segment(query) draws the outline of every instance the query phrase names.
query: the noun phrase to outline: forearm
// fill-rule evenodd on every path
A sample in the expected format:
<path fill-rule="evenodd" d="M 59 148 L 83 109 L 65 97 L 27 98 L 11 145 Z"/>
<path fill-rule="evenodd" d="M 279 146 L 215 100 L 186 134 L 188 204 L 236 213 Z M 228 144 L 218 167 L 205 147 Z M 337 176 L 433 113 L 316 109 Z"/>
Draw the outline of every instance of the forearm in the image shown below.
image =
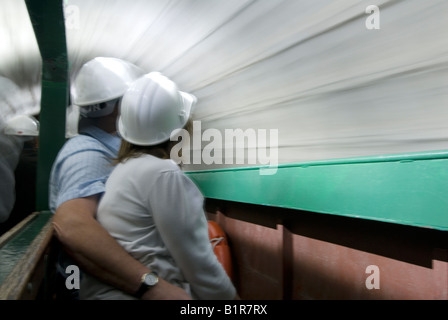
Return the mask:
<path fill-rule="evenodd" d="M 150 271 L 150 270 L 132 257 L 123 249 L 95 219 L 90 212 L 92 208 L 96 208 L 96 202 L 92 202 L 92 198 L 87 198 L 80 202 L 79 199 L 68 201 L 60 206 L 57 211 L 54 218 L 53 223 L 57 237 L 67 250 L 85 271 L 105 282 L 110 284 L 124 291 L 131 293 L 135 292 L 138 288 L 140 283 L 141 275 Z"/>
<path fill-rule="evenodd" d="M 94 218 L 98 201 L 96 197 L 89 197 L 80 199 L 71 200 L 64 203 L 57 209 L 53 221 L 56 236 L 66 249 L 85 271 L 103 281 L 123 291 L 133 294 L 137 291 L 141 283 L 142 275 L 152 271 L 127 253 Z M 144 294 L 143 299 L 165 299 L 175 300 L 191 299 L 184 290 L 161 279 L 158 284 Z"/>
<path fill-rule="evenodd" d="M 90 222 L 87 228 L 80 228 L 88 231 L 82 232 L 82 236 L 85 236 L 84 241 L 78 241 L 75 239 L 68 241 L 76 248 L 72 253 L 73 256 L 85 270 L 102 281 L 131 294 L 137 292 L 141 282 L 142 275 L 151 271 L 150 269 L 143 265 L 132 257 L 108 234 L 104 234 L 105 230 L 98 224 L 99 228 Z M 191 298 L 184 290 L 167 282 L 160 278 L 157 286 L 146 292 L 141 299 L 150 300 L 187 300 Z M 98 243 L 98 245 L 89 246 L 89 243 Z"/>

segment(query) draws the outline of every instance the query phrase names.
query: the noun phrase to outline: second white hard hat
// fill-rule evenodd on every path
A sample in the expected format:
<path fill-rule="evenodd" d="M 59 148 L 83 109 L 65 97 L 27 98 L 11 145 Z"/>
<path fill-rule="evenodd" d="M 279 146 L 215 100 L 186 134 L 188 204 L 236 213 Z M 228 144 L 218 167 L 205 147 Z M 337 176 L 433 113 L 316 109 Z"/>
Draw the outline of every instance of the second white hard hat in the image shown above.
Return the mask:
<path fill-rule="evenodd" d="M 177 85 L 165 76 L 157 72 L 152 72 L 139 79 L 126 91 L 121 102 L 120 112 L 120 116 L 118 120 L 118 129 L 119 133 L 123 139 L 133 144 L 141 146 L 147 146 L 156 145 L 169 140 L 172 135 L 176 130 L 184 127 L 189 119 L 192 107 L 197 101 L 196 97 L 190 94 L 179 91 Z"/>
<path fill-rule="evenodd" d="M 105 57 L 98 57 L 89 61 L 82 66 L 74 81 L 73 96 L 73 103 L 81 107 L 97 105 L 109 101 L 120 98 L 129 87 L 131 83 L 143 75 L 144 70 L 131 63 L 117 58 Z M 91 108 L 85 112 L 81 110 L 83 115 L 91 117 L 104 116 L 106 112 L 100 112 L 98 106 L 95 108 Z M 92 114 L 96 111 L 99 115 Z"/>
<path fill-rule="evenodd" d="M 4 129 L 4 133 L 8 135 L 21 136 L 39 136 L 39 123 L 37 119 L 32 116 L 26 115 L 17 115 L 8 120 Z"/>

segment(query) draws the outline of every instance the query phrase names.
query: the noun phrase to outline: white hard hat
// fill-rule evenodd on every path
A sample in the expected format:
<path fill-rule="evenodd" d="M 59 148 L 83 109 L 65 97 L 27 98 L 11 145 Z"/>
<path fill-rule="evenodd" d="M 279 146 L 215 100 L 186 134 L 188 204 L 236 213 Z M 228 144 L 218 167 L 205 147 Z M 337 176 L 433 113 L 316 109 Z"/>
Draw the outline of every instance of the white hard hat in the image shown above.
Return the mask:
<path fill-rule="evenodd" d="M 177 85 L 172 81 L 158 72 L 153 72 L 148 74 L 136 81 L 134 83 L 123 96 L 120 109 L 120 116 L 118 120 L 118 131 L 123 139 L 135 145 L 146 146 L 156 145 L 166 141 L 179 129 L 183 128 L 189 119 L 192 107 L 197 101 L 196 97 L 190 94 L 179 91 Z"/>
<path fill-rule="evenodd" d="M 86 107 L 95 106 L 81 111 L 81 115 L 89 117 L 100 117 L 112 113 L 114 105 L 99 105 L 99 104 L 120 98 L 129 87 L 132 82 L 142 76 L 144 72 L 142 69 L 129 62 L 117 58 L 103 57 L 98 57 L 89 61 L 82 66 L 74 81 L 73 99 L 73 103 L 81 107 Z M 102 110 L 106 108 L 107 106 L 107 110 Z"/>
<path fill-rule="evenodd" d="M 32 116 L 26 115 L 18 115 L 8 120 L 4 129 L 4 133 L 8 135 L 23 136 L 39 136 L 39 121 Z"/>

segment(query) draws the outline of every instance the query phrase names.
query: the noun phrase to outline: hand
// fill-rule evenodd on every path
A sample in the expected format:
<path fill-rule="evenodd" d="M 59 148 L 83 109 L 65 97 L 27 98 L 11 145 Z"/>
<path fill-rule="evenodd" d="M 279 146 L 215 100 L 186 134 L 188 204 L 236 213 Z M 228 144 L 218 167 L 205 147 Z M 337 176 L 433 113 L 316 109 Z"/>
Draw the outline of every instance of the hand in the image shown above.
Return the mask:
<path fill-rule="evenodd" d="M 192 300 L 185 290 L 181 288 L 169 283 L 163 279 L 159 278 L 159 282 L 154 287 L 150 289 L 142 296 L 142 300 Z"/>

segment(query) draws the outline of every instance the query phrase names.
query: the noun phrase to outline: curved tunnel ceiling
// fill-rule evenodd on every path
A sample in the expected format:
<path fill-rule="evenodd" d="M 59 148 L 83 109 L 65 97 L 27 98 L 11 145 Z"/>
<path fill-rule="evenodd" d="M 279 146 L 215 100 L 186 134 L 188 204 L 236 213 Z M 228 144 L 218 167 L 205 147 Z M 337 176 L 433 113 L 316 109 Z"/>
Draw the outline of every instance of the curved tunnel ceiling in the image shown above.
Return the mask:
<path fill-rule="evenodd" d="M 129 60 L 148 71 L 160 71 L 175 80 L 181 89 L 195 94 L 200 99 L 193 117 L 201 121 L 202 129 L 278 129 L 279 163 L 300 161 L 448 149 L 448 41 L 447 0 L 374 0 L 369 2 L 353 0 L 336 1 L 326 0 L 311 1 L 301 0 L 132 0 L 69 0 L 64 1 L 68 52 L 72 78 L 83 63 L 96 56 L 112 56 Z M 24 2 L 15 0 L 0 0 L 2 8 L 0 15 L 0 75 L 14 81 L 34 103 L 16 105 L 14 111 L 1 107 L 2 119 L 13 113 L 36 113 L 39 104 L 41 63 L 37 46 Z M 377 5 L 380 10 L 380 30 L 367 30 L 367 4 Z"/>

